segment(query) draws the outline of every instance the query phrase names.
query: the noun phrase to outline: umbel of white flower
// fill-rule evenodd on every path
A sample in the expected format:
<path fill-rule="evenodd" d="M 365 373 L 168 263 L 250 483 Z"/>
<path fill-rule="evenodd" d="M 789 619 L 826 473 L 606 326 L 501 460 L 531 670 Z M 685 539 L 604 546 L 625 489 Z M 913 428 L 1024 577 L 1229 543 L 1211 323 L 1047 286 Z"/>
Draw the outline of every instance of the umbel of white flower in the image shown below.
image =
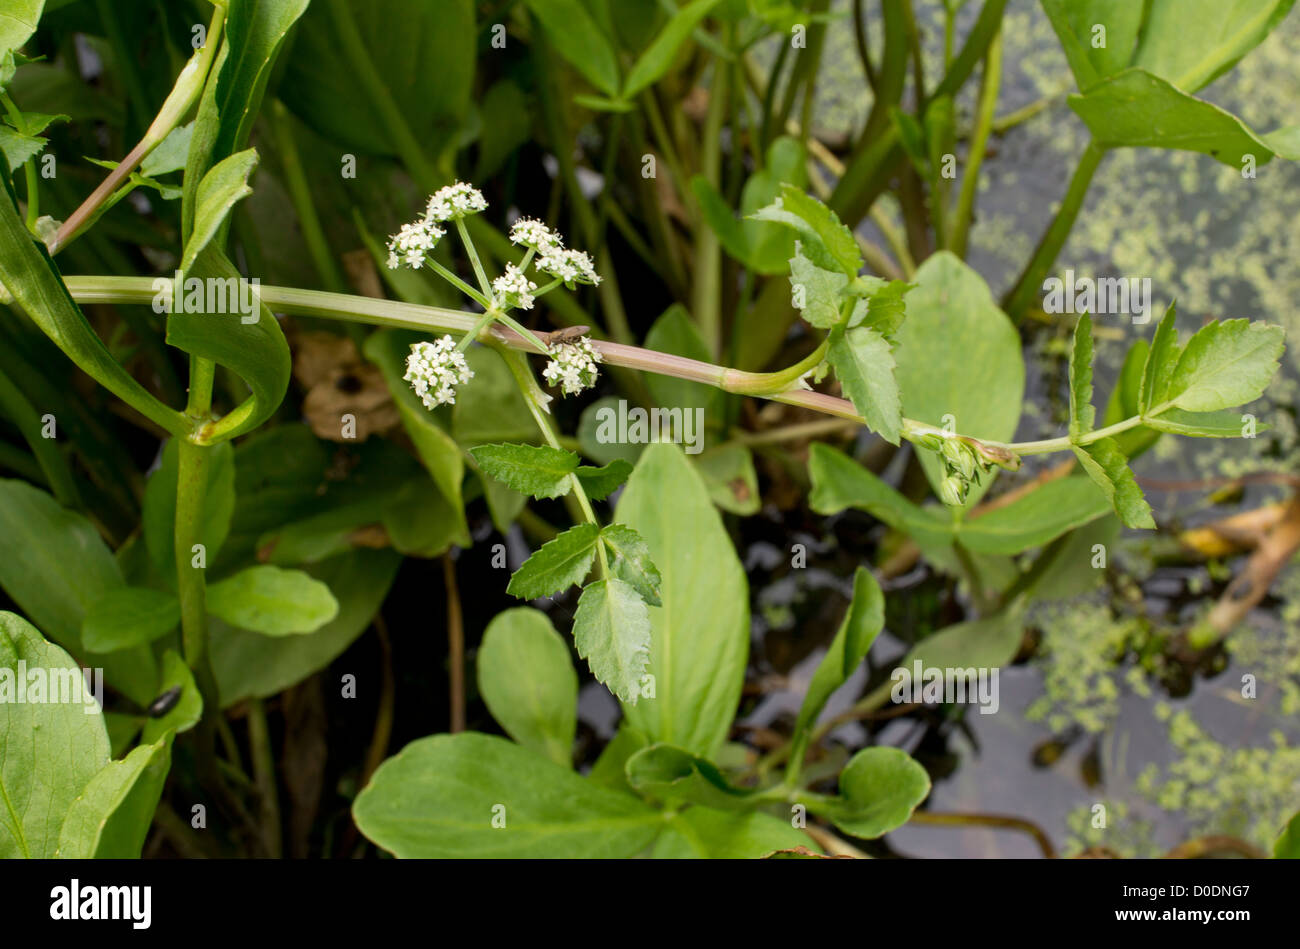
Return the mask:
<path fill-rule="evenodd" d="M 446 232 L 439 225 L 481 212 L 488 207 L 487 201 L 479 190 L 468 184 L 459 182 L 441 189 L 430 198 L 424 216 L 416 221 L 403 225 L 398 234 L 392 236 L 388 244 L 389 254 L 386 265 L 392 270 L 404 265 L 417 269 L 423 266 L 426 258 Z"/>
<path fill-rule="evenodd" d="M 444 336 L 433 342 L 422 342 L 412 345 L 407 361 L 407 371 L 403 378 L 408 381 L 427 409 L 432 410 L 443 404 L 455 404 L 455 386 L 469 381 L 474 375 L 462 353 L 456 351 L 456 343 L 451 336 Z"/>
<path fill-rule="evenodd" d="M 551 386 L 559 386 L 565 395 L 574 395 L 594 386 L 598 376 L 597 364 L 603 361 L 601 355 L 585 337 L 576 341 L 551 344 L 549 351 L 551 360 L 543 371 L 543 376 Z"/>
<path fill-rule="evenodd" d="M 507 264 L 505 273 L 492 282 L 495 303 L 500 309 L 519 308 L 530 311 L 533 307 L 535 300 L 532 292 L 537 290 L 536 284 L 529 280 L 522 270 L 514 264 Z"/>

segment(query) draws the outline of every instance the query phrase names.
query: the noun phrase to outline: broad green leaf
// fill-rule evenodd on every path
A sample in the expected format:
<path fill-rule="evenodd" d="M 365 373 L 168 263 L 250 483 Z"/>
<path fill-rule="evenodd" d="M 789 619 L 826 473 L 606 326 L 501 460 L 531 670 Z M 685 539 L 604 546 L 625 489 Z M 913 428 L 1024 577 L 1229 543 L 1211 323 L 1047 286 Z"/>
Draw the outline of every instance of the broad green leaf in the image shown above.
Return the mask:
<path fill-rule="evenodd" d="M 474 376 L 471 384 L 462 387 L 457 393 L 457 400 L 452 409 L 452 434 L 461 445 L 471 446 L 489 443 L 528 442 L 537 438 L 537 427 L 507 365 L 497 352 L 487 347 L 471 347 L 465 355 Z"/>
<path fill-rule="evenodd" d="M 633 789 L 628 785 L 625 770 L 626 762 L 641 749 L 648 746 L 647 740 L 634 729 L 621 725 L 611 740 L 601 752 L 588 775 L 590 780 L 603 786 L 631 793 Z"/>
<path fill-rule="evenodd" d="M 1233 168 L 1242 169 L 1244 159 L 1249 155 L 1259 167 L 1278 155 L 1293 160 L 1300 157 L 1300 150 L 1294 150 L 1286 137 L 1275 137 L 1265 141 L 1235 116 L 1212 104 L 1189 95 L 1163 79 L 1139 69 L 1128 69 L 1094 85 L 1083 94 L 1070 95 L 1069 104 L 1088 127 L 1096 143 L 1103 147 L 1146 147 L 1174 149 L 1204 153 Z"/>
<path fill-rule="evenodd" d="M 849 282 L 849 277 L 842 272 L 825 270 L 815 265 L 797 247 L 795 255 L 790 261 L 790 280 L 795 308 L 801 310 L 804 320 L 814 327 L 828 330 L 842 321 L 842 296 Z"/>
<path fill-rule="evenodd" d="M 595 558 L 600 529 L 597 525 L 583 523 L 566 530 L 538 549 L 512 576 L 507 587 L 507 592 L 519 598 L 529 600 L 553 595 L 583 581 L 589 572 Z"/>
<path fill-rule="evenodd" d="M 547 37 L 563 58 L 599 90 L 612 98 L 619 98 L 620 82 L 617 57 L 611 43 L 580 0 L 524 0 L 545 30 Z"/>
<path fill-rule="evenodd" d="M 1075 328 L 1069 366 L 1070 406 L 1069 434 L 1072 441 L 1093 430 L 1095 426 L 1095 409 L 1092 403 L 1093 390 L 1092 375 L 1093 346 L 1091 317 L 1085 313 L 1080 316 Z"/>
<path fill-rule="evenodd" d="M 578 654 L 587 660 L 595 677 L 619 698 L 635 706 L 645 675 L 651 647 L 651 625 L 646 603 L 631 584 L 615 577 L 591 583 L 583 590 L 574 616 L 573 633 Z"/>
<path fill-rule="evenodd" d="M 141 587 L 122 587 L 108 591 L 90 606 L 82 620 L 81 635 L 83 644 L 89 651 L 106 653 L 126 648 L 148 644 L 174 630 L 180 623 L 180 605 L 175 594 Z"/>
<path fill-rule="evenodd" d="M 1144 366 L 1138 401 L 1140 414 L 1147 417 L 1154 408 L 1165 405 L 1168 400 L 1169 386 L 1182 351 L 1177 337 L 1175 305 L 1171 303 L 1155 332 Z"/>
<path fill-rule="evenodd" d="M 926 770 L 901 749 L 885 747 L 871 747 L 858 752 L 841 773 L 839 780 L 840 797 L 825 813 L 839 829 L 858 838 L 875 839 L 905 824 L 915 809 L 929 795 L 931 784 Z"/>
<path fill-rule="evenodd" d="M 24 45 L 35 31 L 45 4 L 45 0 L 7 0 L 5 10 L 0 15 L 0 57 L 14 52 Z"/>
<path fill-rule="evenodd" d="M 90 665 L 104 668 L 107 681 L 134 701 L 145 704 L 156 696 L 157 670 L 152 654 L 142 646 L 110 655 L 89 654 L 81 639 L 81 626 L 88 609 L 106 593 L 125 585 L 118 565 L 91 523 L 79 514 L 61 507 L 50 495 L 19 480 L 0 480 L 0 535 L 11 550 L 22 554 L 0 556 L 0 585 L 24 613 L 50 637 Z"/>
<path fill-rule="evenodd" d="M 650 606 L 661 606 L 660 590 L 662 581 L 661 575 L 650 557 L 649 550 L 645 542 L 635 530 L 620 524 L 611 524 L 602 529 L 600 539 L 607 552 L 609 565 L 612 575 L 631 585 L 642 599 Z"/>
<path fill-rule="evenodd" d="M 723 510 L 744 516 L 754 514 L 760 509 L 761 500 L 752 451 L 749 447 L 735 442 L 728 442 L 693 456 L 696 469 L 703 479 L 714 504 Z"/>
<path fill-rule="evenodd" d="M 180 431 L 184 423 L 180 415 L 157 400 L 121 366 L 96 334 L 68 292 L 55 265 L 43 245 L 35 241 L 18 214 L 15 195 L 8 175 L 1 175 L 6 195 L 0 197 L 0 283 L 43 333 L 85 373 L 167 431 Z"/>
<path fill-rule="evenodd" d="M 403 558 L 392 551 L 356 550 L 311 566 L 307 571 L 329 586 L 340 607 L 336 618 L 307 636 L 271 637 L 232 628 L 217 620 L 210 621 L 210 632 L 212 661 L 223 709 L 245 698 L 273 696 L 328 666 L 369 627 L 394 580 Z"/>
<path fill-rule="evenodd" d="M 262 564 L 247 568 L 208 587 L 207 606 L 210 613 L 237 628 L 270 636 L 281 636 L 311 633 L 338 616 L 339 606 L 328 586 L 300 570 L 291 570 L 268 564 Z"/>
<path fill-rule="evenodd" d="M 488 626 L 477 654 L 477 679 L 479 692 L 493 717 L 516 742 L 563 766 L 572 766 L 578 690 L 578 681 L 567 646 L 544 613 L 526 606 L 500 612 Z"/>
<path fill-rule="evenodd" d="M 76 859 L 139 859 L 147 835 L 170 768 L 171 738 L 165 738 L 156 743 L 142 744 L 134 749 L 123 759 L 108 762 L 91 780 L 72 803 L 61 827 L 57 857 Z"/>
<path fill-rule="evenodd" d="M 625 770 L 629 786 L 639 793 L 665 802 L 698 804 L 722 810 L 751 810 L 756 806 L 755 791 L 732 787 L 714 764 L 672 745 L 656 744 L 639 751 L 628 759 Z"/>
<path fill-rule="evenodd" d="M 1273 857 L 1277 859 L 1300 859 L 1300 812 L 1297 812 L 1283 829 L 1276 841 L 1273 850 Z"/>
<path fill-rule="evenodd" d="M 1149 504 L 1147 503 L 1122 451 L 1113 439 L 1107 438 L 1085 446 L 1074 446 L 1074 453 L 1089 476 L 1102 491 L 1102 495 L 1111 504 L 1123 523 L 1130 528 L 1152 529 L 1156 527 Z"/>
<path fill-rule="evenodd" d="M 633 66 L 624 84 L 622 95 L 624 99 L 631 99 L 663 77 L 667 72 L 682 45 L 699 24 L 721 0 L 692 0 L 675 14 Z"/>
<path fill-rule="evenodd" d="M 1083 90 L 1130 65 L 1144 16 L 1143 4 L 1124 0 L 1041 0 L 1042 5 L 1062 45 L 1079 89 Z"/>
<path fill-rule="evenodd" d="M 649 672 L 654 676 L 655 698 L 644 696 L 634 705 L 624 704 L 625 721 L 652 742 L 668 743 L 709 759 L 727 737 L 739 702 L 750 640 L 747 581 L 729 536 L 701 478 L 677 446 L 659 443 L 647 446 L 614 512 L 618 521 L 634 529 L 644 539 L 662 578 L 662 607 L 649 609 L 651 626 Z"/>
<path fill-rule="evenodd" d="M 846 682 L 866 656 L 873 642 L 884 626 L 884 596 L 872 573 L 860 566 L 854 576 L 853 598 L 831 645 L 813 675 L 798 714 L 794 730 L 796 736 L 804 734 L 815 725 L 822 710 L 834 692 Z"/>
<path fill-rule="evenodd" d="M 503 482 L 514 490 L 538 499 L 556 498 L 569 493 L 572 489 L 571 476 L 578 467 L 578 457 L 575 453 L 545 446 L 513 444 L 484 445 L 470 449 L 470 454 L 482 470 L 492 477 Z"/>
<path fill-rule="evenodd" d="M 1086 478 L 1067 477 L 1049 481 L 1012 503 L 963 522 L 956 536 L 962 545 L 973 551 L 991 554 L 1014 554 L 1046 544 L 1067 532 L 1105 515 L 1111 509 L 1107 499 L 1101 496 Z"/>
<path fill-rule="evenodd" d="M 413 742 L 381 765 L 353 805 L 353 816 L 362 834 L 382 848 L 403 858 L 479 858 L 502 857 L 607 858 L 632 857 L 647 847 L 663 827 L 663 816 L 631 795 L 605 788 L 504 739 L 468 732 L 454 735 L 436 735 Z"/>
<path fill-rule="evenodd" d="M 1006 442 L 1013 438 L 1020 418 L 1025 382 L 1025 370 L 1019 335 L 1009 318 L 997 307 L 983 278 L 952 254 L 942 250 L 929 258 L 912 278 L 917 287 L 907 296 L 907 319 L 897 333 L 894 355 L 897 365 L 896 375 L 901 392 L 903 415 L 942 428 L 946 416 L 952 416 L 957 433 L 987 441 Z M 922 464 L 935 491 L 947 473 L 941 460 L 933 451 L 918 449 Z M 968 492 L 966 507 L 975 505 L 995 479 L 986 478 Z"/>
<path fill-rule="evenodd" d="M 82 699 L 89 695 L 80 667 L 62 650 L 45 640 L 37 630 L 15 614 L 0 611 L 0 763 L 0 858 L 49 858 L 55 856 L 65 815 L 98 772 L 109 763 L 110 748 L 102 715 L 92 696 L 89 706 Z M 35 701 L 31 690 L 37 682 L 43 683 L 43 700 Z M 22 685 L 25 701 L 19 702 L 16 690 Z M 61 701 L 49 701 L 57 688 Z M 19 679 L 20 661 L 26 674 Z"/>
<path fill-rule="evenodd" d="M 1284 344 L 1284 332 L 1282 327 L 1241 319 L 1209 323 L 1200 329 L 1182 350 L 1163 397 L 1173 406 L 1192 412 L 1212 412 L 1249 403 L 1260 397 L 1277 371 Z M 1164 406 L 1157 404 L 1149 414 L 1158 416 Z"/>
<path fill-rule="evenodd" d="M 761 812 L 727 812 L 696 806 L 673 815 L 669 828 L 655 842 L 652 856 L 659 859 L 703 858 L 714 859 L 757 859 L 776 852 L 801 847 L 815 849 L 817 845 L 810 838 L 790 825 L 789 821 Z"/>
<path fill-rule="evenodd" d="M 474 0 L 451 0 L 414 4 L 406 0 L 317 0 L 307 11 L 296 34 L 279 93 L 286 105 L 318 133 L 353 150 L 369 154 L 398 155 L 403 147 L 383 109 L 376 106 L 375 96 L 384 96 L 432 159 L 451 152 L 458 131 L 465 123 L 473 98 L 477 43 Z M 359 78 L 354 57 L 364 57 L 374 76 L 374 87 Z"/>
<path fill-rule="evenodd" d="M 253 193 L 247 180 L 258 163 L 258 153 L 251 148 L 231 155 L 215 164 L 204 176 L 197 189 L 194 228 L 186 243 L 180 266 L 181 271 L 188 271 L 200 253 L 217 234 L 235 204 Z"/>
<path fill-rule="evenodd" d="M 944 547 L 951 543 L 953 529 L 951 519 L 915 505 L 892 487 L 839 451 L 821 443 L 814 443 L 810 450 L 809 473 L 812 484 L 810 506 L 818 513 L 828 515 L 853 507 L 867 511 L 886 524 L 911 536 L 924 548 Z"/>
<path fill-rule="evenodd" d="M 574 471 L 590 500 L 603 500 L 624 484 L 634 468 L 632 464 L 622 459 L 616 459 L 603 467 L 580 466 Z"/>
<path fill-rule="evenodd" d="M 159 573 L 173 584 L 176 576 L 175 527 L 178 469 L 178 448 L 175 440 L 170 440 L 163 448 L 160 465 L 149 478 L 144 497 L 142 530 L 151 559 Z M 210 448 L 206 466 L 207 482 L 200 535 L 206 563 L 210 566 L 215 562 L 228 534 L 236 501 L 235 486 L 234 451 L 229 443 Z M 186 552 L 186 560 L 192 559 L 192 552 Z"/>
<path fill-rule="evenodd" d="M 892 444 L 899 445 L 901 436 L 902 408 L 898 381 L 895 376 L 895 356 L 888 341 L 875 330 L 861 326 L 834 335 L 827 356 L 845 392 L 870 429 Z"/>
<path fill-rule="evenodd" d="M 1014 603 L 1007 610 L 979 620 L 965 622 L 947 627 L 917 643 L 894 668 L 905 670 L 910 677 L 917 661 L 921 662 L 923 668 L 999 668 L 1011 662 L 1019 651 L 1023 637 L 1023 611 L 1019 603 Z M 892 678 L 880 687 L 880 691 L 890 694 L 898 683 Z"/>
<path fill-rule="evenodd" d="M 1179 88 L 1193 93 L 1230 69 L 1245 55 L 1259 44 L 1289 12 L 1296 0 L 1149 0 L 1145 24 L 1133 64 L 1165 79 Z"/>
<path fill-rule="evenodd" d="M 577 429 L 582 455 L 601 464 L 606 464 L 620 459 L 635 464 L 645 446 L 609 437 L 611 428 L 617 429 L 610 420 L 616 420 L 620 411 L 628 411 L 627 402 L 614 396 L 604 396 L 591 404 L 583 412 Z"/>
<path fill-rule="evenodd" d="M 803 241 L 803 253 L 817 266 L 827 270 L 842 272 L 851 277 L 855 277 L 864 264 L 857 242 L 852 233 L 831 209 L 799 188 L 789 184 L 783 184 L 775 202 L 751 215 L 751 219 L 782 224 L 795 230 Z"/>

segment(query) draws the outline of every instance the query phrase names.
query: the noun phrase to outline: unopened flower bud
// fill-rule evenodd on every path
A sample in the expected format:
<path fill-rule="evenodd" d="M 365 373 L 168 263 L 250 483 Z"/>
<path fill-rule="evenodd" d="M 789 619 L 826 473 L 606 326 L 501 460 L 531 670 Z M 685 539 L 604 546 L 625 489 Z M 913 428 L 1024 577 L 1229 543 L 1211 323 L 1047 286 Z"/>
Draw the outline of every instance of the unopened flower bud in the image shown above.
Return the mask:
<path fill-rule="evenodd" d="M 957 507 L 964 503 L 967 491 L 967 482 L 957 475 L 949 475 L 940 482 L 939 493 L 941 500 L 947 505 Z"/>

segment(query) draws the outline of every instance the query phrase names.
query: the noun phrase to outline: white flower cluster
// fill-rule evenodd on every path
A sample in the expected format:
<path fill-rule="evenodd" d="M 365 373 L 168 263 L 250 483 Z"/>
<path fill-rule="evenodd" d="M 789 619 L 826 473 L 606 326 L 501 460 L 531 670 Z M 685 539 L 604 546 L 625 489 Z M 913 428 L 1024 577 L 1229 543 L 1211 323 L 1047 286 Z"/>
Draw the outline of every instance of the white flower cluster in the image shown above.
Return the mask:
<path fill-rule="evenodd" d="M 559 386 L 565 395 L 574 395 L 594 385 L 598 375 L 597 364 L 603 361 L 601 356 L 588 339 L 583 338 L 576 341 L 551 344 L 549 351 L 551 360 L 542 372 L 543 376 L 551 386 Z"/>
<path fill-rule="evenodd" d="M 458 182 L 453 185 L 443 187 L 430 198 L 426 213 L 426 220 L 437 223 L 460 219 L 486 210 L 488 204 L 481 191 L 468 184 Z"/>
<path fill-rule="evenodd" d="M 494 301 L 499 309 L 507 309 L 516 307 L 530 311 L 534 305 L 533 291 L 537 290 L 536 284 L 529 280 L 523 271 L 514 264 L 507 264 L 505 273 L 493 281 Z"/>
<path fill-rule="evenodd" d="M 404 224 L 398 234 L 391 237 L 388 247 L 390 253 L 387 262 L 388 269 L 396 269 L 402 264 L 417 269 L 423 266 L 426 257 L 436 246 L 439 241 L 446 234 L 444 230 L 425 218 L 411 223 Z"/>
<path fill-rule="evenodd" d="M 451 336 L 444 336 L 434 342 L 422 342 L 412 345 L 407 361 L 407 371 L 403 378 L 409 383 L 428 409 L 432 410 L 443 404 L 455 404 L 455 386 L 469 381 L 474 375 L 462 353 L 456 351 L 456 343 Z"/>
<path fill-rule="evenodd" d="M 536 266 L 539 271 L 560 279 L 571 289 L 578 283 L 598 285 L 601 281 L 588 254 L 565 248 L 562 237 L 543 223 L 534 219 L 522 218 L 513 225 L 510 236 L 513 242 L 537 252 Z"/>

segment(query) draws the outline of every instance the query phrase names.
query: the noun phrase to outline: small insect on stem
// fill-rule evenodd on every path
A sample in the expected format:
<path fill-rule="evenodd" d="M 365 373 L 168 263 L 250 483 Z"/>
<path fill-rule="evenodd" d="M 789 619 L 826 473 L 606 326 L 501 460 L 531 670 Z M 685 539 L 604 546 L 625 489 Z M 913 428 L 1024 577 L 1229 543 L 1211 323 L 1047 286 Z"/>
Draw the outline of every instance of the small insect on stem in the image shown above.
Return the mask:
<path fill-rule="evenodd" d="M 178 685 L 169 689 L 157 697 L 146 709 L 146 714 L 153 718 L 160 718 L 172 710 L 178 704 L 182 691 L 182 687 Z"/>
<path fill-rule="evenodd" d="M 574 341 L 590 333 L 590 327 L 584 326 L 573 326 L 560 329 L 546 334 L 546 338 L 547 342 L 553 345 L 555 344 Z"/>

